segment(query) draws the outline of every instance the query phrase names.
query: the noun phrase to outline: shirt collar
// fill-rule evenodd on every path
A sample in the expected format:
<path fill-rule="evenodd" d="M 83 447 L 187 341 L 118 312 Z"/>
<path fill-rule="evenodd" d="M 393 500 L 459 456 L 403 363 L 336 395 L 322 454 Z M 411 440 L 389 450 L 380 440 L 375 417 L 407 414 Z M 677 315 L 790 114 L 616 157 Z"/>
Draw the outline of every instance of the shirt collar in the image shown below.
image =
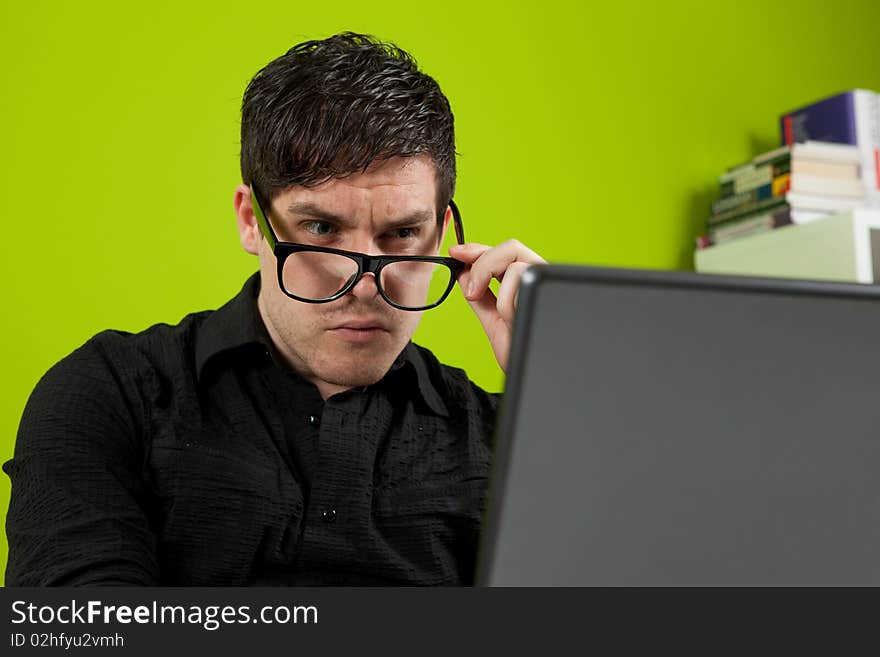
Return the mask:
<path fill-rule="evenodd" d="M 434 383 L 431 378 L 423 350 L 410 341 L 392 366 L 390 372 L 400 369 L 407 369 L 414 373 L 418 392 L 425 403 L 435 414 L 446 417 L 450 416 L 448 410 Z"/>
<path fill-rule="evenodd" d="M 247 279 L 239 293 L 219 309 L 209 314 L 202 324 L 196 336 L 195 353 L 196 376 L 201 383 L 208 364 L 220 360 L 221 355 L 239 351 L 244 348 L 257 346 L 263 353 L 274 353 L 274 347 L 258 311 L 257 302 L 260 286 L 259 271 Z M 448 410 L 431 378 L 423 350 L 409 342 L 390 368 L 389 374 L 401 370 L 410 370 L 415 376 L 416 388 L 422 400 L 435 414 L 448 417 Z"/>
<path fill-rule="evenodd" d="M 257 297 L 260 287 L 259 272 L 248 278 L 240 292 L 222 307 L 208 315 L 197 333 L 195 348 L 195 357 L 196 373 L 200 382 L 203 378 L 206 366 L 218 356 L 248 345 L 259 345 L 266 349 L 270 348 L 271 342 L 257 310 Z"/>

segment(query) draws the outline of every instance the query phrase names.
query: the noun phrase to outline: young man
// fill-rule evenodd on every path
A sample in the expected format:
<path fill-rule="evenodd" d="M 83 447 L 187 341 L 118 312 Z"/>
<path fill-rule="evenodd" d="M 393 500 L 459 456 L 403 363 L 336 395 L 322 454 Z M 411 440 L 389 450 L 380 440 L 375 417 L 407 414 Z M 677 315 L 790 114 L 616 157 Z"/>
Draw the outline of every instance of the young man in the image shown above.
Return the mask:
<path fill-rule="evenodd" d="M 410 341 L 423 312 L 441 303 L 457 281 L 478 316 L 502 368 L 506 365 L 514 303 L 522 270 L 542 259 L 514 240 L 493 248 L 463 242 L 463 226 L 452 198 L 455 182 L 453 117 L 444 94 L 403 50 L 351 33 L 298 45 L 260 71 L 247 87 L 242 108 L 241 184 L 233 195 L 241 245 L 259 258 L 259 270 L 236 297 L 218 311 L 191 314 L 176 326 L 158 325 L 136 335 L 104 331 L 51 369 L 34 390 L 21 421 L 14 458 L 3 467 L 13 481 L 7 528 L 10 546 L 6 585 L 157 584 L 161 585 L 466 584 L 472 580 L 497 399 Z M 438 256 L 440 244 L 451 222 L 459 240 L 447 259 Z M 493 277 L 501 281 L 497 299 L 487 286 Z"/>

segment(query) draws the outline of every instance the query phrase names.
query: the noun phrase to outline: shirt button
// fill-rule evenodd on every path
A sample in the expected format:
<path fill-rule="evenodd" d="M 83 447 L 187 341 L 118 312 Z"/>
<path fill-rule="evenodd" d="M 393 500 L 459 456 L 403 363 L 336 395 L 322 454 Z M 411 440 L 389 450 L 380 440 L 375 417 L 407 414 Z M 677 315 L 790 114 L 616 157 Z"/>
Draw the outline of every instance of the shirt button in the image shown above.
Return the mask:
<path fill-rule="evenodd" d="M 335 508 L 331 508 L 325 509 L 322 513 L 322 518 L 324 522 L 329 524 L 335 522 L 336 517 L 337 513 Z"/>
<path fill-rule="evenodd" d="M 310 425 L 315 426 L 319 424 L 320 420 L 317 416 L 313 415 L 310 415 L 308 419 Z"/>

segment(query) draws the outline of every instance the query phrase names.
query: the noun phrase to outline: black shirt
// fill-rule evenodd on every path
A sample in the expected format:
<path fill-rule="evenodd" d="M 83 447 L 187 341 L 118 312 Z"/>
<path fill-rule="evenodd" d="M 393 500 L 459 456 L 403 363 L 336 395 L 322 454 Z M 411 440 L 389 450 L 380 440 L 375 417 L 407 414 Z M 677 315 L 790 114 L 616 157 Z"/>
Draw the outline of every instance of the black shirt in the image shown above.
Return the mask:
<path fill-rule="evenodd" d="M 176 326 L 156 325 L 137 335 L 105 330 L 53 367 L 38 383 L 23 414 L 13 458 L 3 466 L 13 483 L 7 525 L 10 550 L 5 583 L 16 586 L 126 584 L 139 585 L 331 585 L 468 584 L 472 579 L 498 397 L 471 384 L 463 371 L 440 364 L 430 352 L 410 342 L 381 381 L 322 399 L 316 387 L 281 365 L 255 305 L 260 281 L 255 274 L 236 297 L 219 310 L 190 314 Z"/>

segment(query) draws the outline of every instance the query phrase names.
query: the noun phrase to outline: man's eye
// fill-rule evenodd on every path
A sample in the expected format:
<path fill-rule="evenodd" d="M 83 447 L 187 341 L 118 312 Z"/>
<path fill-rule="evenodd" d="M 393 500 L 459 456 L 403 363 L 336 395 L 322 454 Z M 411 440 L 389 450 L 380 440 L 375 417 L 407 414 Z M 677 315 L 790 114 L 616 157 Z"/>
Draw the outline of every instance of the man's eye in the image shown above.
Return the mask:
<path fill-rule="evenodd" d="M 317 236 L 327 236 L 333 233 L 334 229 L 333 225 L 327 222 L 317 221 L 312 221 L 304 224 L 305 231 Z"/>
<path fill-rule="evenodd" d="M 420 231 L 418 227 L 406 227 L 404 228 L 400 228 L 393 231 L 393 237 L 400 239 L 412 239 L 418 237 Z"/>

